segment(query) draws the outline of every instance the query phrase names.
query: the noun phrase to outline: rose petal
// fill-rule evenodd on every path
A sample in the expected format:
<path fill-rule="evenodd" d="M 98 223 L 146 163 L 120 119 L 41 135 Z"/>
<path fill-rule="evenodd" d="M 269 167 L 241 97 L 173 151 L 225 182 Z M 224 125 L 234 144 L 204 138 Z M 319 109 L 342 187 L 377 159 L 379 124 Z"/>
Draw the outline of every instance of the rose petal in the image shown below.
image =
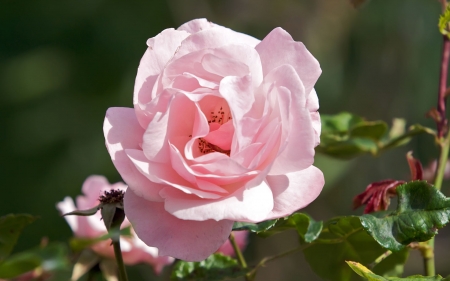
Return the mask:
<path fill-rule="evenodd" d="M 321 72 L 320 66 L 318 62 L 306 48 L 303 43 L 294 41 L 289 33 L 279 27 L 271 31 L 255 48 L 259 53 L 263 67 L 263 72 L 265 76 L 272 70 L 277 67 L 284 64 L 292 65 L 295 69 L 304 85 L 306 93 L 311 92 Z"/>
<path fill-rule="evenodd" d="M 316 142 L 315 146 L 316 146 L 320 143 L 321 125 L 320 115 L 317 111 L 319 108 L 319 104 L 318 97 L 316 93 L 315 89 L 313 89 L 308 96 L 307 101 L 307 107 L 310 112 L 312 123 L 315 133 L 316 138 Z"/>
<path fill-rule="evenodd" d="M 185 23 L 178 28 L 177 30 L 182 30 L 188 32 L 192 34 L 196 33 L 202 30 L 212 28 L 216 26 L 217 25 L 213 23 L 204 18 L 199 18 L 201 19 L 195 19 Z"/>
<path fill-rule="evenodd" d="M 149 102 L 156 97 L 151 93 L 158 76 L 164 68 L 182 42 L 189 34 L 188 32 L 171 29 L 166 29 L 156 36 L 147 41 L 148 48 L 145 53 L 140 62 L 135 82 L 133 103 L 135 107 L 139 122 L 145 128 L 149 120 L 142 111 L 141 106 Z"/>
<path fill-rule="evenodd" d="M 161 191 L 161 196 L 165 198 L 165 208 L 168 212 L 181 219 L 192 220 L 198 220 L 203 221 L 211 219 L 218 221 L 225 220 L 256 222 L 264 220 L 273 208 L 273 197 L 270 187 L 264 182 L 260 182 L 260 177 L 255 177 L 254 179 L 247 181 L 245 185 L 240 187 L 232 194 L 224 198 L 207 200 L 203 199 L 199 199 L 173 189 L 166 188 Z"/>
<path fill-rule="evenodd" d="M 238 44 L 247 45 L 253 48 L 261 42 L 257 39 L 248 35 L 234 31 L 230 29 L 220 26 L 216 25 L 212 28 L 198 31 L 185 39 L 182 43 L 180 47 L 174 57 L 175 60 L 187 54 L 195 52 L 200 50 L 218 48 L 231 43 L 229 42 L 233 42 L 233 44 Z"/>
<path fill-rule="evenodd" d="M 283 217 L 291 214 L 299 209 L 303 208 L 317 198 L 323 188 L 324 182 L 324 177 L 322 172 L 313 165 L 308 168 L 297 172 L 289 173 L 285 175 L 267 176 L 266 179 L 273 193 L 274 201 L 274 207 L 270 214 L 266 218 L 265 220 Z"/>
<path fill-rule="evenodd" d="M 159 201 L 163 199 L 159 196 L 159 190 L 144 176 L 139 172 L 125 153 L 125 149 L 140 149 L 139 143 L 141 142 L 144 131 L 140 126 L 136 118 L 134 110 L 130 108 L 109 108 L 106 114 L 104 125 L 104 133 L 107 147 L 114 165 L 122 177 L 129 187 L 134 188 L 138 187 L 143 190 L 146 190 L 144 198 Z"/>
<path fill-rule="evenodd" d="M 205 259 L 214 252 L 227 240 L 232 228 L 234 222 L 229 220 L 216 221 L 212 220 L 201 221 L 183 220 L 177 218 L 173 216 L 164 209 L 164 204 L 155 202 L 148 201 L 138 196 L 129 189 L 128 189 L 125 195 L 124 203 L 126 215 L 132 223 L 136 233 L 147 245 L 158 248 L 161 256 L 170 256 L 188 261 L 200 261 Z"/>

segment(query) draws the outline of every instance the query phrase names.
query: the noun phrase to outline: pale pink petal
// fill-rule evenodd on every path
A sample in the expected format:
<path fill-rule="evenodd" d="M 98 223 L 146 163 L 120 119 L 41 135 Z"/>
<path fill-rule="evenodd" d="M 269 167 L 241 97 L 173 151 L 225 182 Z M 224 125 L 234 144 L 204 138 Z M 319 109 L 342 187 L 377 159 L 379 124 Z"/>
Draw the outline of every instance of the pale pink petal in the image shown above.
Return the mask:
<path fill-rule="evenodd" d="M 217 25 L 213 23 L 204 18 L 199 18 L 201 19 L 195 19 L 185 23 L 178 28 L 177 30 L 182 30 L 191 33 L 191 34 L 199 32 L 199 31 L 215 27 Z"/>
<path fill-rule="evenodd" d="M 253 48 L 259 44 L 259 40 L 246 34 L 240 33 L 224 27 L 216 25 L 215 27 L 208 29 L 202 30 L 189 36 L 182 42 L 181 46 L 175 55 L 173 59 L 177 59 L 187 54 L 206 49 L 218 48 L 231 43 L 236 44 L 248 45 L 248 46 Z"/>
<path fill-rule="evenodd" d="M 283 217 L 291 214 L 299 209 L 303 208 L 317 198 L 323 188 L 324 182 L 324 177 L 322 172 L 314 166 L 310 166 L 309 168 L 296 172 L 290 173 L 283 175 L 267 176 L 266 179 L 273 193 L 274 201 L 274 207 L 271 213 L 265 218 L 265 220 Z"/>
<path fill-rule="evenodd" d="M 240 77 L 249 74 L 249 69 L 247 65 L 240 61 L 230 58 L 225 58 L 219 57 L 213 54 L 205 54 L 202 59 L 202 65 L 205 70 L 211 73 L 218 75 L 222 77 L 231 76 L 238 76 Z"/>
<path fill-rule="evenodd" d="M 166 164 L 148 161 L 140 150 L 127 150 L 126 153 L 137 169 L 153 183 L 155 183 L 155 190 L 160 188 L 164 185 L 173 187 L 187 194 L 194 194 L 201 198 L 217 198 L 222 197 L 216 194 L 203 191 L 193 188 L 193 185 L 180 176 L 170 165 Z M 139 187 L 133 187 L 133 191 L 139 195 L 142 194 L 145 199 L 146 190 Z"/>
<path fill-rule="evenodd" d="M 253 130 L 245 130 L 243 120 L 243 118 L 250 110 L 254 101 L 254 97 L 252 93 L 253 88 L 252 85 L 252 77 L 248 75 L 243 77 L 226 77 L 221 81 L 219 90 L 222 96 L 227 102 L 231 106 L 230 109 L 232 113 L 232 120 L 235 130 L 236 147 L 232 146 L 231 153 L 237 152 L 241 149 L 251 144 L 254 134 Z"/>
<path fill-rule="evenodd" d="M 239 188 L 232 194 L 226 197 L 219 199 L 211 199 L 209 200 L 197 198 L 170 188 L 166 188 L 161 191 L 161 196 L 165 197 L 165 208 L 168 212 L 181 219 L 192 220 L 198 220 L 202 221 L 212 219 L 217 221 L 226 220 L 257 222 L 264 220 L 273 208 L 273 197 L 270 187 L 264 182 L 259 182 L 259 177 L 256 177 L 252 180 L 247 181 L 245 185 Z"/>
<path fill-rule="evenodd" d="M 196 105 L 188 99 L 185 95 L 177 94 L 172 99 L 166 112 L 157 112 L 143 134 L 143 139 L 142 148 L 146 157 L 153 162 L 167 163 L 169 160 L 169 141 L 171 137 L 178 136 L 184 136 L 186 137 L 192 134 L 195 125 L 194 118 L 197 111 Z"/>
<path fill-rule="evenodd" d="M 318 111 L 319 107 L 319 103 L 317 94 L 316 93 L 315 89 L 313 89 L 308 96 L 307 101 L 307 107 L 310 112 L 311 116 L 312 124 L 315 131 L 316 139 L 316 146 L 320 143 L 321 125 L 320 115 Z"/>
<path fill-rule="evenodd" d="M 269 73 L 266 77 L 268 84 L 272 81 L 277 85 L 278 102 L 280 106 L 280 113 L 275 115 L 282 116 L 283 122 L 283 136 L 279 154 L 273 164 L 270 174 L 284 174 L 300 170 L 309 167 L 314 162 L 314 148 L 316 141 L 316 134 L 312 124 L 311 116 L 309 111 L 306 107 L 306 99 L 303 86 L 292 66 L 288 65 L 281 65 Z M 289 121 L 287 122 L 282 112 L 288 111 L 285 107 L 289 107 Z M 285 134 L 288 134 L 286 139 Z"/>
<path fill-rule="evenodd" d="M 171 59 L 183 40 L 190 34 L 188 32 L 171 29 L 166 29 L 156 36 L 147 41 L 148 48 L 141 60 L 138 70 L 135 83 L 133 103 L 135 107 L 137 118 L 144 129 L 150 120 L 150 118 L 142 108 L 146 104 L 150 102 L 156 96 L 151 93 L 159 75 L 169 60 Z"/>
<path fill-rule="evenodd" d="M 129 108 L 109 108 L 106 114 L 104 125 L 104 130 L 106 145 L 110 154 L 113 163 L 125 182 L 132 188 L 138 188 L 146 190 L 145 197 L 156 201 L 162 200 L 159 194 L 159 190 L 154 188 L 154 184 L 152 183 L 136 169 L 135 165 L 131 161 L 126 154 L 124 150 L 127 149 L 140 149 L 140 145 L 144 131 L 140 126 L 137 120 L 133 109 Z"/>
<path fill-rule="evenodd" d="M 188 261 L 200 261 L 205 259 L 219 248 L 227 239 L 231 231 L 234 222 L 230 220 L 215 221 L 211 220 L 202 221 L 182 220 L 175 217 L 166 211 L 163 203 L 154 202 L 148 201 L 138 196 L 129 189 L 128 189 L 125 195 L 124 203 L 126 215 L 132 223 L 136 232 L 140 239 L 148 245 L 159 249 L 159 255 L 164 256 L 170 256 Z"/>
<path fill-rule="evenodd" d="M 279 27 L 271 31 L 255 48 L 259 53 L 263 67 L 263 72 L 265 76 L 272 70 L 277 67 L 284 64 L 288 64 L 294 67 L 305 87 L 306 93 L 309 93 L 313 88 L 321 72 L 320 66 L 318 62 L 306 48 L 303 43 L 294 41 L 289 33 Z"/>
<path fill-rule="evenodd" d="M 217 146 L 224 150 L 230 150 L 231 148 L 232 139 L 234 134 L 234 127 L 232 122 L 227 122 L 221 126 L 216 130 L 212 131 L 206 136 L 203 138 L 208 142 Z"/>

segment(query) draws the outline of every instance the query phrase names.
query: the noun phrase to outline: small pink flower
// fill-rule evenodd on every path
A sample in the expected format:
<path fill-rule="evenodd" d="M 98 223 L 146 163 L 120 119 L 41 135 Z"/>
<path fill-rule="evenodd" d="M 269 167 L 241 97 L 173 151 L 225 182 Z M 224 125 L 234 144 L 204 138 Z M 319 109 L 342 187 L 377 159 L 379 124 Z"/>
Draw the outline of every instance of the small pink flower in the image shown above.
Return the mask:
<path fill-rule="evenodd" d="M 209 22 L 203 18 L 185 23 L 177 29 L 167 29 L 147 41 L 148 48 L 140 62 L 134 90 L 134 108 L 111 108 L 107 111 L 104 126 L 106 145 L 115 166 L 129 187 L 125 195 L 125 212 L 139 237 L 148 245 L 157 247 L 162 255 L 167 255 L 189 261 L 203 260 L 218 249 L 228 238 L 234 221 L 257 222 L 286 216 L 312 202 L 320 193 L 324 184 L 323 173 L 314 166 L 314 147 L 319 143 L 321 130 L 318 99 L 313 87 L 321 72 L 319 64 L 302 43 L 294 41 L 283 28 L 276 28 L 261 41 L 252 37 Z"/>
<path fill-rule="evenodd" d="M 127 186 L 121 182 L 110 185 L 106 178 L 102 176 L 90 176 L 84 182 L 82 188 L 83 195 L 76 198 L 76 206 L 71 198 L 67 197 L 61 202 L 57 203 L 57 209 L 63 214 L 71 212 L 75 210 L 83 210 L 90 209 L 96 206 L 100 203 L 98 199 L 105 191 L 116 190 L 126 191 Z M 123 258 L 126 264 L 131 265 L 144 262 L 152 265 L 156 273 L 160 273 L 163 267 L 168 264 L 172 263 L 174 259 L 170 257 L 162 257 L 158 256 L 158 249 L 148 246 L 135 235 L 131 237 L 121 237 L 120 239 Z M 106 227 L 101 219 L 100 211 L 92 216 L 65 216 L 65 218 L 74 233 L 74 236 L 82 238 L 97 238 L 107 233 Z M 92 245 L 92 250 L 102 256 L 109 258 L 114 258 L 114 251 L 110 240 L 106 240 Z M 122 228 L 130 226 L 129 222 L 126 218 L 122 225 Z M 131 233 L 134 234 L 133 228 Z"/>
<path fill-rule="evenodd" d="M 248 236 L 249 232 L 247 231 L 233 231 L 232 233 L 234 234 L 235 240 L 239 248 L 243 251 L 247 245 L 248 241 Z M 228 256 L 235 256 L 235 253 L 234 249 L 229 240 L 226 240 L 224 244 L 216 251 L 219 253 L 221 253 Z"/>

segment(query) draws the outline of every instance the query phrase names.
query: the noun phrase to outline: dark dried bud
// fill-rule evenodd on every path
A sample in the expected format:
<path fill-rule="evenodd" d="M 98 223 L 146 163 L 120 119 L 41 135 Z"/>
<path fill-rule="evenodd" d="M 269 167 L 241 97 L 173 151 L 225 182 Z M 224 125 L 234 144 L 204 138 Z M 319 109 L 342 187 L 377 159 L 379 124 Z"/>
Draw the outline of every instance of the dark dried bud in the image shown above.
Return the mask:
<path fill-rule="evenodd" d="M 123 207 L 124 191 L 120 190 L 113 190 L 115 189 L 108 191 L 104 191 L 104 194 L 99 197 L 99 201 L 103 204 L 118 204 Z"/>

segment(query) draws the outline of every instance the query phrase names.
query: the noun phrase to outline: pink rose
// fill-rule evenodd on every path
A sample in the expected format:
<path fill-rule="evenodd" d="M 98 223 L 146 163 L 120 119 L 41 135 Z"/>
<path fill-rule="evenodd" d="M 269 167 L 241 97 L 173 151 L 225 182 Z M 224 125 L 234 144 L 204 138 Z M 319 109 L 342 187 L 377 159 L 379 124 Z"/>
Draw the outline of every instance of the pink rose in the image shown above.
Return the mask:
<path fill-rule="evenodd" d="M 90 176 L 84 181 L 82 189 L 84 196 L 78 196 L 76 199 L 77 207 L 69 196 L 57 204 L 58 209 L 62 214 L 77 210 L 83 210 L 90 209 L 96 206 L 100 203 L 97 198 L 105 192 L 113 189 L 126 191 L 127 186 L 122 183 L 109 184 L 106 178 L 102 176 Z M 121 237 L 120 240 L 124 263 L 131 265 L 143 262 L 152 265 L 156 273 L 160 273 L 163 267 L 168 264 L 172 263 L 174 259 L 170 257 L 162 257 L 158 256 L 158 249 L 148 246 L 135 235 L 131 237 Z M 74 233 L 75 237 L 88 238 L 96 238 L 106 234 L 107 230 L 101 218 L 100 212 L 92 216 L 66 216 L 65 218 Z M 91 249 L 101 256 L 109 258 L 114 258 L 114 251 L 110 240 L 105 240 L 93 245 Z M 123 228 L 131 225 L 126 218 L 121 228 Z"/>
<path fill-rule="evenodd" d="M 276 28 L 261 41 L 249 36 L 212 23 L 204 19 L 196 19 L 176 29 L 167 29 L 147 41 L 148 48 L 140 62 L 134 90 L 134 108 L 111 108 L 107 111 L 104 126 L 106 145 L 115 166 L 129 187 L 125 195 L 125 212 L 139 237 L 148 245 L 157 247 L 162 254 L 190 261 L 203 260 L 218 249 L 229 236 L 234 221 L 257 222 L 286 216 L 312 202 L 319 194 L 324 184 L 323 173 L 312 165 L 314 160 L 314 147 L 319 143 L 320 121 L 318 99 L 313 87 L 321 72 L 319 64 L 302 43 L 294 41 L 290 35 L 281 28 Z"/>
<path fill-rule="evenodd" d="M 233 231 L 232 233 L 234 234 L 235 240 L 239 248 L 243 251 L 247 245 L 248 235 L 249 233 L 246 231 Z M 216 251 L 219 253 L 221 253 L 228 256 L 235 256 L 235 252 L 234 249 L 229 240 L 226 240 L 224 244 Z"/>

